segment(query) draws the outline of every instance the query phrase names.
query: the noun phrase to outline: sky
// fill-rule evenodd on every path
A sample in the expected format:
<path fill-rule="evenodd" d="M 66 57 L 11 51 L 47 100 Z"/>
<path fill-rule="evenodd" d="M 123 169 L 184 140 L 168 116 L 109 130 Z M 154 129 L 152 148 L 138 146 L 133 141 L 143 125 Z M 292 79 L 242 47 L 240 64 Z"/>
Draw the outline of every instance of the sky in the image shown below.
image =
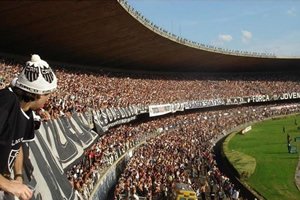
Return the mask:
<path fill-rule="evenodd" d="M 300 57 L 300 0 L 127 0 L 128 3 L 150 21 L 170 32 L 187 39 L 197 42 L 227 49 L 263 53 L 272 53 L 279 57 Z"/>

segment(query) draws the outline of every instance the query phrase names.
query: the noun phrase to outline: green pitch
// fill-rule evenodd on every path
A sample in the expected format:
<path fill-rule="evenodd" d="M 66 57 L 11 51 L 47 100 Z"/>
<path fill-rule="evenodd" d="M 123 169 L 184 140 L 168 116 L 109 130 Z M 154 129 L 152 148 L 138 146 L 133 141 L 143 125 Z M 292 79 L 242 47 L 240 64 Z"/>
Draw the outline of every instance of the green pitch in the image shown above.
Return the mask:
<path fill-rule="evenodd" d="M 300 200 L 300 192 L 296 186 L 294 177 L 299 159 L 300 143 L 300 115 L 285 117 L 285 118 L 269 120 L 252 125 L 252 130 L 244 134 L 237 133 L 230 136 L 226 139 L 223 147 L 225 154 L 241 176 L 242 180 L 257 192 L 267 199 L 273 200 L 277 199 L 284 200 Z M 287 140 L 287 134 L 290 134 L 292 149 L 299 152 L 288 153 Z M 299 137 L 299 141 L 294 141 L 295 137 Z"/>

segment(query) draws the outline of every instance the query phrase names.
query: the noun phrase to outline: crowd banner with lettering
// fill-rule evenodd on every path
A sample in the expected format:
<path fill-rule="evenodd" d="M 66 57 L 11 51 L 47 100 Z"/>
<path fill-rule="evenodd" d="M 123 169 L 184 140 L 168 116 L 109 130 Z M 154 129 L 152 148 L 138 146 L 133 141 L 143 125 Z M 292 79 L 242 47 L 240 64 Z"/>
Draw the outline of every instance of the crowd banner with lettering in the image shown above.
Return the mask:
<path fill-rule="evenodd" d="M 135 105 L 135 108 L 137 115 L 142 114 L 149 113 L 148 105 L 144 105 L 138 104 L 140 105 Z"/>
<path fill-rule="evenodd" d="M 185 102 L 185 109 L 194 109 L 203 108 L 212 107 L 216 106 L 225 105 L 225 100 L 221 99 L 222 98 L 218 98 L 216 99 L 201 100 L 197 100 Z"/>
<path fill-rule="evenodd" d="M 293 92 L 289 93 L 284 93 L 281 95 L 279 97 L 280 100 L 296 99 L 300 99 L 300 92 Z"/>
<path fill-rule="evenodd" d="M 128 113 L 127 113 L 125 108 L 120 108 L 119 111 L 121 115 L 121 118 L 127 118 L 128 117 Z"/>
<path fill-rule="evenodd" d="M 179 103 L 174 103 L 172 104 L 172 108 L 171 108 L 173 113 L 179 111 L 184 111 L 184 103 L 181 103 L 177 102 Z"/>
<path fill-rule="evenodd" d="M 93 110 L 88 111 L 90 112 L 80 113 L 79 118 L 81 119 L 82 123 L 86 125 L 91 129 L 95 128 L 94 127 L 93 120 Z"/>
<path fill-rule="evenodd" d="M 258 103 L 267 102 L 278 101 L 287 100 L 300 99 L 300 93 L 298 92 L 289 92 L 291 93 L 273 94 L 274 95 L 262 94 L 243 97 L 234 97 L 222 99 L 218 98 L 217 99 L 201 100 L 196 100 L 184 102 L 184 109 L 196 109 L 209 107 L 225 105 L 237 105 L 251 103 Z"/>
<path fill-rule="evenodd" d="M 149 105 L 149 116 L 151 117 L 163 115 L 167 114 L 172 112 L 172 104 L 164 104 L 160 105 Z"/>
<path fill-rule="evenodd" d="M 65 199 L 71 199 L 69 200 L 77 199 L 77 196 L 75 195 L 75 191 L 68 180 L 61 165 L 57 161 L 56 155 L 52 151 L 49 147 L 49 143 L 42 137 L 43 132 L 37 131 L 36 135 L 36 139 L 34 142 L 30 142 L 30 160 L 33 166 L 33 172 L 31 175 L 30 179 L 25 176 L 25 183 L 32 186 L 35 190 L 33 195 L 32 200 L 37 200 L 44 199 L 42 200 Z"/>
<path fill-rule="evenodd" d="M 106 115 L 104 115 L 100 110 L 98 111 L 94 111 L 93 114 L 94 124 L 96 131 L 99 135 L 103 135 L 108 129 L 106 127 L 108 123 L 108 119 L 107 119 Z"/>
<path fill-rule="evenodd" d="M 266 94 L 260 95 L 255 95 L 243 98 L 248 100 L 246 101 L 249 103 L 259 103 L 263 102 L 280 101 L 287 100 L 300 99 L 300 93 L 298 92 L 291 92 L 287 93 L 277 94 L 270 95 Z"/>
<path fill-rule="evenodd" d="M 224 99 L 225 103 L 225 105 L 237 105 L 249 103 L 249 99 L 248 98 L 240 97 L 232 97 L 234 98 L 230 98 Z"/>
<path fill-rule="evenodd" d="M 83 115 L 79 113 L 75 113 L 72 118 L 66 118 L 65 126 L 69 129 L 68 130 L 73 134 L 68 137 L 72 137 L 73 140 L 75 140 L 79 139 L 83 148 L 84 149 L 85 149 L 92 145 L 94 142 L 99 136 L 99 135 L 86 124 L 82 123 L 82 122 L 80 119 L 82 119 Z"/>
<path fill-rule="evenodd" d="M 42 123 L 39 129 L 35 132 L 36 136 L 35 141 L 28 143 L 29 149 L 29 154 L 30 160 L 26 157 L 24 161 L 25 163 L 25 183 L 34 187 L 35 189 L 33 200 L 37 200 L 42 199 L 46 200 L 59 199 L 77 199 L 75 191 L 66 177 L 65 172 L 68 169 L 82 157 L 84 150 L 94 143 L 99 136 L 98 134 L 91 129 L 89 120 L 90 120 L 89 114 L 76 113 L 69 117 L 61 117 L 61 118 L 48 121 Z"/>
<path fill-rule="evenodd" d="M 185 107 L 185 104 L 183 103 L 172 103 L 174 104 L 170 104 L 154 105 L 149 105 L 149 109 L 148 107 L 149 112 L 149 116 L 152 117 L 166 114 L 170 113 L 174 113 L 180 111 L 184 111 Z"/>
<path fill-rule="evenodd" d="M 271 96 L 267 94 L 264 94 L 260 95 L 254 95 L 249 97 L 245 97 L 247 98 L 247 102 L 250 103 L 258 103 L 265 102 L 274 101 L 278 99 L 277 96 L 278 95 L 273 95 Z M 274 98 L 275 96 L 275 100 Z"/>
<path fill-rule="evenodd" d="M 112 127 L 122 124 L 129 123 L 131 121 L 135 120 L 136 118 L 136 116 L 132 116 L 132 117 L 124 119 L 121 119 L 108 124 L 106 126 L 102 127 L 103 130 L 107 130 Z"/>
<path fill-rule="evenodd" d="M 129 106 L 124 108 L 109 108 L 101 109 L 98 111 L 92 111 L 94 127 L 99 135 L 103 135 L 109 128 L 114 126 L 129 122 L 136 119 L 137 115 L 145 113 L 144 109 L 134 105 L 133 106 Z"/>

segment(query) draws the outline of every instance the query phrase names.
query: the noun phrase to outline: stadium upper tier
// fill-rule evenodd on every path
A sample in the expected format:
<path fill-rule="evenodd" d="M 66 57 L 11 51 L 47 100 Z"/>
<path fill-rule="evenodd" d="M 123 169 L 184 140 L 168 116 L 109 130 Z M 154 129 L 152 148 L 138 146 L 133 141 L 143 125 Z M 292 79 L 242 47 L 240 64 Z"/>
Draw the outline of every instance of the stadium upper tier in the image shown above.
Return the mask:
<path fill-rule="evenodd" d="M 4 53 L 24 55 L 38 53 L 49 60 L 82 65 L 100 66 L 109 68 L 141 70 L 180 71 L 268 71 L 297 69 L 300 65 L 300 58 L 277 58 L 271 54 L 263 54 L 252 52 L 241 52 L 237 50 L 226 50 L 212 46 L 200 44 L 172 34 L 157 26 L 137 12 L 124 1 L 113 1 L 8 1 L 0 1 L 0 17 L 1 21 L 0 32 L 0 52 Z"/>

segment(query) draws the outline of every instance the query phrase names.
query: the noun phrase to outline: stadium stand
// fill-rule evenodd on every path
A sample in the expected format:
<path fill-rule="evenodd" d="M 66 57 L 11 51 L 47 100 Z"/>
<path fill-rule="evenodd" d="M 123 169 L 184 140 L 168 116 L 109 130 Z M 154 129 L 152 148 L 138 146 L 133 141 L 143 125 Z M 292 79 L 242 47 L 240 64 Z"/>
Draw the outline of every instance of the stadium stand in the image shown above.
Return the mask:
<path fill-rule="evenodd" d="M 252 123 L 276 116 L 299 113 L 300 106 L 299 102 L 300 96 L 299 71 L 269 72 L 275 70 L 290 70 L 299 66 L 299 59 L 289 59 L 277 58 L 274 54 L 242 51 L 219 48 L 209 44 L 198 43 L 176 35 L 156 25 L 132 7 L 124 0 L 102 2 L 90 1 L 74 2 L 70 1 L 56 2 L 0 2 L 0 16 L 2 20 L 0 44 L 0 52 L 26 55 L 29 49 L 46 55 L 54 61 L 72 62 L 83 65 L 80 67 L 65 63 L 54 67 L 58 78 L 58 91 L 52 95 L 44 108 L 37 113 L 42 119 L 41 127 L 36 133 L 36 140 L 24 146 L 27 155 L 25 161 L 25 182 L 35 189 L 33 200 L 44 199 L 48 200 L 57 199 L 107 199 L 111 191 L 111 199 L 170 199 L 174 182 L 189 183 L 197 193 L 199 199 L 249 199 L 217 165 L 214 148 L 217 141 L 233 130 L 241 130 Z M 22 66 L 19 61 L 2 56 L 0 60 L 0 89 L 8 86 Z M 119 69 L 129 70 L 144 69 L 169 71 L 209 71 L 218 73 L 165 73 L 138 71 L 119 71 Z M 267 71 L 259 73 L 227 73 L 225 72 L 244 71 Z M 84 16 L 91 16 L 93 23 L 88 24 Z M 23 13 L 32 13 L 25 18 Z M 157 47 L 162 49 L 158 56 Z M 53 41 L 59 41 L 61 48 Z M 300 177 L 296 170 L 295 178 Z M 89 27 L 82 29 L 83 24 Z"/>
<path fill-rule="evenodd" d="M 217 140 L 225 135 L 228 130 L 250 122 L 262 120 L 274 116 L 300 112 L 298 103 L 293 101 L 298 99 L 299 84 L 296 75 L 278 73 L 270 74 L 259 73 L 254 75 L 242 74 L 187 74 L 183 76 L 178 74 L 169 75 L 161 74 L 137 74 L 72 71 L 57 68 L 56 73 L 59 80 L 59 92 L 53 95 L 50 102 L 40 114 L 44 121 L 40 129 L 37 133 L 37 142 L 29 145 L 35 158 L 33 162 L 35 169 L 32 175 L 27 177 L 29 182 L 45 182 L 52 176 L 57 177 L 56 184 L 48 186 L 49 190 L 36 186 L 35 199 L 48 193 L 54 187 L 61 187 L 63 192 L 59 194 L 50 193 L 51 198 L 59 197 L 78 198 L 86 199 L 93 198 L 97 185 L 108 169 L 123 155 L 137 145 L 142 145 L 134 153 L 119 181 L 115 191 L 115 199 L 131 198 L 137 195 L 141 198 L 158 199 L 170 196 L 173 180 L 185 182 L 191 184 L 199 196 L 217 196 L 231 199 L 234 190 L 238 191 L 226 176 L 220 172 L 216 165 L 212 148 Z M 166 118 L 158 118 L 137 124 L 132 122 L 139 116 L 150 113 L 150 104 L 155 109 L 157 105 L 162 105 L 153 116 L 180 111 L 197 109 L 201 112 L 182 115 L 173 114 Z M 16 62 L 1 60 L 1 87 L 7 86 L 21 66 Z M 173 103 L 172 110 L 163 110 L 169 108 L 166 103 Z M 44 181 L 39 177 L 47 171 Z M 45 167 L 37 163 L 44 160 Z M 43 155 L 36 152 L 45 152 L 46 160 Z M 280 109 L 274 109 L 278 103 Z M 149 165 L 146 169 L 144 164 Z"/>

